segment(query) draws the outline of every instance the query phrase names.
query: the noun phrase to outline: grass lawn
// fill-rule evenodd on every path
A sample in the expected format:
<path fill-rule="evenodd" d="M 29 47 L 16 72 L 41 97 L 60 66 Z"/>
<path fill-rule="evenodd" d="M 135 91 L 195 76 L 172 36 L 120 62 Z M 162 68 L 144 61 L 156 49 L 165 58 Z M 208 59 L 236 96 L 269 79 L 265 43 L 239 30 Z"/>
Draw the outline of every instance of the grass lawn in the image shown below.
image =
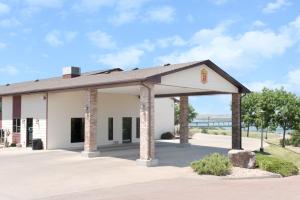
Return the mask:
<path fill-rule="evenodd" d="M 224 135 L 231 136 L 231 130 L 224 129 L 218 128 L 210 128 L 205 130 L 208 132 L 204 134 L 217 135 Z M 279 144 L 279 140 L 281 139 L 279 135 L 275 133 L 269 132 L 267 141 L 272 143 Z M 261 132 L 250 131 L 249 133 L 249 137 L 251 138 L 255 138 L 259 139 L 261 136 Z M 203 129 L 197 128 L 191 128 L 190 130 L 190 134 L 201 133 L 203 133 Z M 243 137 L 247 137 L 247 132 L 243 130 L 242 133 L 242 135 Z M 265 138 L 265 134 L 264 132 L 264 136 Z"/>
<path fill-rule="evenodd" d="M 280 147 L 280 146 L 272 144 L 270 144 L 265 150 L 265 152 L 271 154 L 272 156 L 294 163 L 300 170 L 300 154 L 294 152 L 288 149 Z"/>

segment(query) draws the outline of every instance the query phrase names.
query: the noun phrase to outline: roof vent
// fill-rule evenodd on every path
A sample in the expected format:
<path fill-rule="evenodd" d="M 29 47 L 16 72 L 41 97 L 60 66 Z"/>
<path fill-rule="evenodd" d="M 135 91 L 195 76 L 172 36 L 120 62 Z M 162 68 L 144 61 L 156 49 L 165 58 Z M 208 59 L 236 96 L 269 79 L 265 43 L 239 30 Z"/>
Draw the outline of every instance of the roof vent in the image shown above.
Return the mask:
<path fill-rule="evenodd" d="M 168 66 L 172 64 L 169 63 L 167 63 L 162 66 Z"/>
<path fill-rule="evenodd" d="M 70 66 L 66 67 L 64 67 L 63 70 L 63 78 L 65 79 L 77 77 L 81 75 L 81 71 L 80 67 Z"/>

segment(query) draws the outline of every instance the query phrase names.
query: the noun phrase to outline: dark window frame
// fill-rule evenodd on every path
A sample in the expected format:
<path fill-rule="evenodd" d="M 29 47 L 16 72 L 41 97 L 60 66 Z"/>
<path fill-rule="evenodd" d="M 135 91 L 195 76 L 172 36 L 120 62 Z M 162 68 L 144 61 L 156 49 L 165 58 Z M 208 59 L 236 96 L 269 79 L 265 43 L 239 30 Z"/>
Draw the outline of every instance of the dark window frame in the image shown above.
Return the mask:
<path fill-rule="evenodd" d="M 85 130 L 85 119 L 83 118 L 71 118 L 71 135 L 70 139 L 71 143 L 79 143 L 84 142 Z M 73 129 L 77 127 L 77 129 Z"/>
<path fill-rule="evenodd" d="M 113 140 L 114 136 L 113 132 L 114 133 L 113 123 L 114 125 L 113 120 L 114 122 L 113 117 L 109 117 L 108 120 L 108 140 L 111 141 Z"/>
<path fill-rule="evenodd" d="M 140 118 L 138 118 L 140 117 L 136 118 L 136 138 L 140 138 Z"/>
<path fill-rule="evenodd" d="M 21 119 L 19 118 L 13 118 L 13 126 L 12 124 L 13 133 L 20 133 L 21 131 Z"/>

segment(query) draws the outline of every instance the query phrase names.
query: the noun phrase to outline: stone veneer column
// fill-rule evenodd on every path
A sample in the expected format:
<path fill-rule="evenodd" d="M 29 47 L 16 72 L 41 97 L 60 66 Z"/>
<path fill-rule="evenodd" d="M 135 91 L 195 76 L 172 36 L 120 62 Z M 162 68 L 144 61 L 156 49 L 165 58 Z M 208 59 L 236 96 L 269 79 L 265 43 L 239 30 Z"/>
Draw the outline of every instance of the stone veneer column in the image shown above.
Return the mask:
<path fill-rule="evenodd" d="M 144 84 L 140 86 L 140 157 L 137 161 L 137 164 L 149 167 L 158 165 L 158 161 L 155 157 L 155 149 L 154 126 L 154 85 L 150 83 L 144 83 Z"/>
<path fill-rule="evenodd" d="M 84 150 L 82 153 L 83 156 L 88 157 L 94 157 L 99 156 L 100 152 L 98 151 L 97 150 L 97 137 L 96 139 L 97 133 L 97 89 L 87 89 L 86 93 L 85 112 L 85 135 L 84 146 Z"/>
<path fill-rule="evenodd" d="M 239 93 L 235 94 L 232 94 L 232 149 L 242 149 L 241 138 L 241 94 Z"/>
<path fill-rule="evenodd" d="M 179 132 L 180 136 L 180 146 L 184 147 L 186 146 L 190 146 L 189 141 L 189 136 L 188 119 L 188 96 L 181 96 L 180 99 L 180 114 L 179 118 L 180 128 Z"/>

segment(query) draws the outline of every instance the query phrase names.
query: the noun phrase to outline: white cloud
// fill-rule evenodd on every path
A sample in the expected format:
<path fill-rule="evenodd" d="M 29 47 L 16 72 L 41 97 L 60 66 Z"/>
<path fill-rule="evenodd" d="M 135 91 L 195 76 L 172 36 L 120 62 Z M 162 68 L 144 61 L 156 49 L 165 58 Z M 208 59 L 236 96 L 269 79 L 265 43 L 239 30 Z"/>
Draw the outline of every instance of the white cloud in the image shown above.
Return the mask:
<path fill-rule="evenodd" d="M 38 8 L 58 8 L 63 6 L 63 0 L 26 0 L 26 2 L 29 7 Z"/>
<path fill-rule="evenodd" d="M 98 62 L 112 67 L 128 67 L 136 65 L 140 62 L 141 57 L 144 55 L 144 51 L 138 48 L 134 47 L 128 47 L 130 48 L 126 48 L 118 52 L 101 55 L 98 58 Z"/>
<path fill-rule="evenodd" d="M 136 20 L 140 17 L 141 13 L 141 8 L 144 4 L 148 2 L 150 0 L 115 0 L 115 5 L 113 5 L 115 9 L 116 13 L 116 14 L 113 15 L 110 20 L 114 25 L 121 25 L 123 24 L 132 22 Z"/>
<path fill-rule="evenodd" d="M 294 92 L 299 94 L 300 92 L 300 84 L 299 80 L 300 74 L 300 67 L 298 68 L 297 68 L 288 72 L 287 75 L 284 76 L 282 80 L 286 80 L 284 81 L 280 81 L 280 82 L 272 80 L 266 80 L 262 81 L 254 82 L 247 84 L 250 90 L 255 91 L 260 91 L 265 87 L 273 89 L 279 89 L 283 87 L 289 91 Z"/>
<path fill-rule="evenodd" d="M 253 22 L 252 27 L 255 28 L 261 28 L 266 26 L 267 25 L 263 22 L 259 20 L 257 20 Z"/>
<path fill-rule="evenodd" d="M 15 18 L 6 18 L 8 19 L 4 19 L 0 20 L 0 27 L 9 28 L 11 27 L 15 27 L 21 25 L 21 23 Z"/>
<path fill-rule="evenodd" d="M 0 2 L 0 15 L 4 14 L 8 14 L 10 11 L 10 7 L 6 4 Z"/>
<path fill-rule="evenodd" d="M 228 2 L 230 0 L 212 0 L 210 1 L 217 5 L 222 5 Z"/>
<path fill-rule="evenodd" d="M 77 32 L 71 31 L 66 31 L 62 32 L 57 30 L 54 30 L 46 34 L 45 39 L 45 41 L 51 46 L 56 47 L 63 46 L 67 41 L 67 43 L 73 41 L 75 38 L 77 34 Z"/>
<path fill-rule="evenodd" d="M 20 72 L 19 71 L 15 66 L 7 65 L 8 66 L 0 67 L 0 73 L 2 74 L 9 75 L 14 76 L 12 75 L 16 75 Z"/>
<path fill-rule="evenodd" d="M 46 36 L 45 39 L 48 44 L 54 47 L 62 46 L 63 45 L 63 41 L 60 38 L 60 32 L 58 31 L 51 31 L 53 32 L 49 32 Z"/>
<path fill-rule="evenodd" d="M 73 31 L 67 31 L 65 32 L 64 33 L 64 37 L 66 41 L 66 42 L 70 42 L 74 40 L 76 38 L 77 34 L 77 32 Z"/>
<path fill-rule="evenodd" d="M 109 18 L 109 22 L 117 26 L 136 21 L 145 21 L 169 23 L 174 20 L 175 11 L 172 7 L 168 6 L 162 6 L 154 9 L 149 9 L 144 5 L 151 0 L 81 0 L 72 6 L 74 10 L 81 12 L 93 13 L 99 11 L 99 10 L 107 7 L 112 8 L 111 16 Z"/>
<path fill-rule="evenodd" d="M 296 44 L 300 39 L 300 16 L 287 25 L 282 27 L 277 31 L 267 29 L 259 30 L 254 30 L 235 35 L 230 35 L 226 33 L 230 26 L 230 23 L 221 24 L 211 29 L 202 29 L 197 32 L 190 38 L 186 40 L 187 45 L 185 49 L 181 51 L 177 49 L 177 50 L 168 54 L 157 58 L 157 62 L 162 63 L 186 62 L 187 61 L 207 59 L 211 59 L 225 68 L 234 68 L 238 69 L 243 68 L 243 69 L 248 68 L 255 67 L 260 60 L 281 55 L 290 47 Z"/>
<path fill-rule="evenodd" d="M 263 9 L 263 13 L 270 14 L 268 13 L 273 13 L 280 9 L 289 5 L 290 5 L 290 2 L 287 0 L 275 0 L 273 1 L 268 3 Z"/>
<path fill-rule="evenodd" d="M 111 6 L 115 4 L 115 0 L 81 0 L 73 6 L 73 10 L 74 9 L 78 11 L 84 12 L 85 11 L 94 12 L 103 7 L 110 6 Z"/>
<path fill-rule="evenodd" d="M 260 82 L 261 81 L 254 82 L 247 84 L 247 87 L 252 91 L 258 92 L 262 90 L 262 89 L 266 87 L 266 88 L 275 89 L 279 89 L 283 87 L 286 88 L 288 88 L 288 84 L 282 83 L 277 83 L 276 81 L 270 80 L 265 80 Z"/>
<path fill-rule="evenodd" d="M 146 14 L 145 19 L 145 21 L 151 21 L 158 22 L 169 23 L 173 21 L 175 16 L 175 9 L 173 7 L 169 6 L 162 6 L 154 9 L 149 10 Z"/>
<path fill-rule="evenodd" d="M 21 12 L 24 16 L 29 17 L 30 17 L 35 14 L 39 12 L 43 9 L 55 9 L 62 8 L 63 6 L 64 0 L 24 0 L 24 1 L 26 5 Z"/>
<path fill-rule="evenodd" d="M 112 39 L 111 35 L 108 34 L 100 30 L 96 30 L 98 31 L 89 32 L 87 35 L 90 41 L 95 45 L 100 48 L 109 49 L 109 48 L 113 48 L 117 45 L 116 44 Z"/>
<path fill-rule="evenodd" d="M 184 39 L 177 35 L 175 35 L 170 37 L 159 39 L 156 41 L 156 45 L 161 48 L 165 48 L 171 46 L 182 46 L 186 44 L 186 40 L 185 42 Z"/>
<path fill-rule="evenodd" d="M 6 48 L 7 46 L 5 43 L 1 42 L 0 43 L 0 49 Z"/>

